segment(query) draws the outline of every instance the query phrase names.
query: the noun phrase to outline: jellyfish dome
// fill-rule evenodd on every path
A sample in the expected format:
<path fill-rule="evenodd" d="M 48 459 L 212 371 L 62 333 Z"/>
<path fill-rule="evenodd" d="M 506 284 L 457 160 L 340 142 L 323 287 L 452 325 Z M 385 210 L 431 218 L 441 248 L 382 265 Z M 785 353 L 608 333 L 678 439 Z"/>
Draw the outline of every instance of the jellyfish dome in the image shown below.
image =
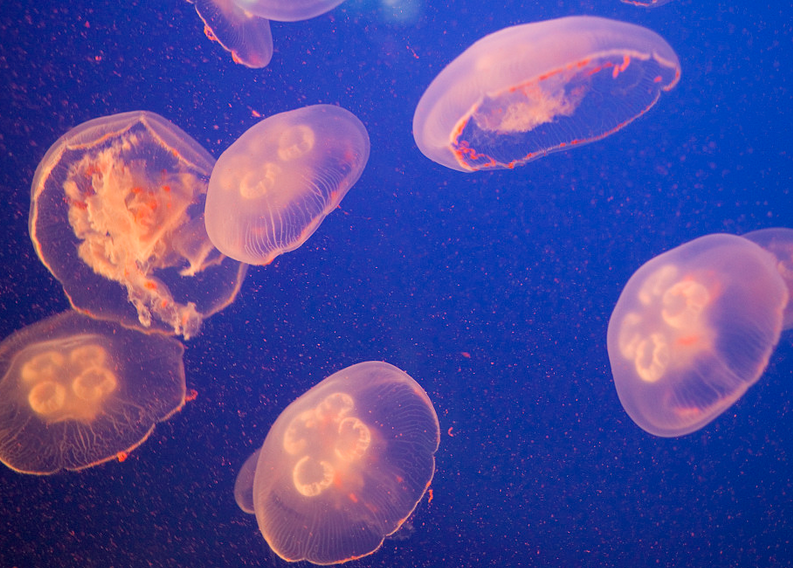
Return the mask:
<path fill-rule="evenodd" d="M 599 140 L 617 131 L 649 110 L 658 100 L 662 92 L 671 90 L 678 82 L 681 72 L 678 57 L 665 40 L 653 32 L 637 25 L 597 17 L 577 16 L 513 26 L 491 34 L 476 42 L 448 65 L 431 83 L 417 105 L 413 122 L 413 134 L 418 147 L 425 156 L 446 167 L 465 172 L 490 169 L 510 169 L 548 154 Z"/>
<path fill-rule="evenodd" d="M 395 533 L 411 514 L 429 486 L 434 473 L 434 457 L 440 437 L 437 415 L 425 391 L 409 376 L 394 366 L 381 362 L 364 362 L 335 373 L 319 383 L 287 407 L 272 426 L 259 453 L 250 500 L 245 485 L 250 477 L 250 459 L 243 467 L 234 490 L 241 507 L 248 511 L 252 502 L 260 530 L 273 551 L 283 559 L 293 562 L 304 560 L 317 564 L 334 564 L 356 559 L 376 551 L 387 536 Z"/>
<path fill-rule="evenodd" d="M 182 361 L 183 347 L 178 341 L 160 334 L 146 334 L 124 328 L 115 323 L 99 321 L 71 311 L 44 320 L 16 332 L 0 344 L 0 461 L 20 473 L 50 474 L 63 469 L 77 470 L 93 466 L 132 450 L 145 441 L 157 422 L 164 421 L 185 404 L 185 374 Z"/>
<path fill-rule="evenodd" d="M 620 296 L 609 322 L 607 345 L 614 381 L 621 404 L 636 424 L 651 434 L 668 437 L 684 435 L 698 430 L 713 420 L 739 399 L 763 374 L 781 333 L 784 313 L 788 303 L 787 286 L 779 274 L 773 255 L 747 239 L 731 235 L 717 234 L 699 238 L 664 253 L 643 265 L 629 280 Z"/>
<path fill-rule="evenodd" d="M 212 171 L 206 203 L 206 230 L 211 240 L 219 250 L 230 257 L 249 264 L 267 265 L 280 254 L 298 248 L 311 236 L 325 218 L 340 202 L 362 173 L 369 156 L 370 143 L 365 127 L 352 113 L 339 107 L 328 105 L 315 105 L 279 114 L 265 119 L 248 130 L 223 153 Z"/>
<path fill-rule="evenodd" d="M 127 327 L 173 333 L 189 338 L 197 333 L 203 319 L 227 306 L 238 293 L 246 267 L 222 255 L 210 242 L 204 227 L 203 210 L 209 176 L 215 160 L 186 133 L 157 114 L 139 111 L 93 119 L 69 131 L 50 148 L 37 168 L 32 185 L 29 232 L 39 258 L 61 283 L 74 308 L 97 318 L 116 321 Z"/>
<path fill-rule="evenodd" d="M 245 7 L 250 1 L 218 0 L 187 0 L 195 5 L 196 11 L 204 24 L 204 33 L 211 41 L 216 41 L 231 54 L 234 62 L 255 69 L 266 67 L 270 63 L 273 53 L 273 42 L 269 20 L 256 15 Z"/>

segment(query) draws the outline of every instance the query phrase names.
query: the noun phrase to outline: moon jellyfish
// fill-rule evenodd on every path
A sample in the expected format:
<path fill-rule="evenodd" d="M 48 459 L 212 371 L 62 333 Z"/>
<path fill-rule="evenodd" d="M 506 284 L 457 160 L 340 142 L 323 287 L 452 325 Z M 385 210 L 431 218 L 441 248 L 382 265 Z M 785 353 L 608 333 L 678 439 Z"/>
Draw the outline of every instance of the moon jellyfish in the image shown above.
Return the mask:
<path fill-rule="evenodd" d="M 621 2 L 638 6 L 653 8 L 666 4 L 672 0 L 621 0 Z"/>
<path fill-rule="evenodd" d="M 237 6 L 255 15 L 272 20 L 290 22 L 305 20 L 324 14 L 341 4 L 344 0 L 235 0 Z"/>
<path fill-rule="evenodd" d="M 156 114 L 140 111 L 93 119 L 69 131 L 52 146 L 39 164 L 33 181 L 29 229 L 38 256 L 61 284 L 75 309 L 101 319 L 117 321 L 126 326 L 179 334 L 189 338 L 197 333 L 203 319 L 228 305 L 237 295 L 246 267 L 223 256 L 212 244 L 204 228 L 203 210 L 209 176 L 215 160 L 182 130 Z"/>
<path fill-rule="evenodd" d="M 206 230 L 212 242 L 223 254 L 249 264 L 267 265 L 278 255 L 298 248 L 313 234 L 327 214 L 333 210 L 360 176 L 368 160 L 370 144 L 365 127 L 351 112 L 338 107 L 327 105 L 315 105 L 275 115 L 260 122 L 248 130 L 221 155 L 211 175 L 206 203 Z"/>
<path fill-rule="evenodd" d="M 439 444 L 439 423 L 432 404 L 425 391 L 412 378 L 392 365 L 381 362 L 364 362 L 340 371 L 323 380 L 287 407 L 272 426 L 260 451 L 251 491 L 249 460 L 240 473 L 235 489 L 237 496 L 250 493 L 259 527 L 268 544 L 277 555 L 290 562 L 305 560 L 317 564 L 334 564 L 356 559 L 377 551 L 386 536 L 395 533 L 411 514 L 429 486 L 434 473 L 434 456 Z"/>
<path fill-rule="evenodd" d="M 554 152 L 599 140 L 619 130 L 649 110 L 659 99 L 661 92 L 671 90 L 679 80 L 681 71 L 677 55 L 660 36 L 640 26 L 596 17 L 578 16 L 514 26 L 489 35 L 476 42 L 453 61 L 434 79 L 418 103 L 413 120 L 413 136 L 422 153 L 435 162 L 459 171 L 512 168 Z"/>
<path fill-rule="evenodd" d="M 0 461 L 20 473 L 51 474 L 62 469 L 78 470 L 99 464 L 137 447 L 148 437 L 157 422 L 164 421 L 183 406 L 185 399 L 185 374 L 182 361 L 183 347 L 178 341 L 159 334 L 145 334 L 108 322 L 98 321 L 71 311 L 44 320 L 14 333 L 0 345 Z"/>
<path fill-rule="evenodd" d="M 669 251 L 647 262 L 631 277 L 620 296 L 609 323 L 607 345 L 614 381 L 622 405 L 636 424 L 651 434 L 670 437 L 694 432 L 713 420 L 742 396 L 762 375 L 781 334 L 783 315 L 788 303 L 788 290 L 777 269 L 774 257 L 762 248 L 746 239 L 731 235 L 717 234 L 699 238 Z"/>
<path fill-rule="evenodd" d="M 196 11 L 204 24 L 204 33 L 211 41 L 216 41 L 225 49 L 231 53 L 234 62 L 252 68 L 262 68 L 267 66 L 271 60 L 273 52 L 273 42 L 269 21 L 246 9 L 244 1 L 222 0 L 187 0 L 194 4 Z"/>
<path fill-rule="evenodd" d="M 777 271 L 787 286 L 789 298 L 793 298 L 793 230 L 785 228 L 769 228 L 756 231 L 743 235 L 743 237 L 761 246 L 773 255 L 776 262 Z M 783 330 L 793 329 L 793 301 L 789 300 L 783 316 Z"/>

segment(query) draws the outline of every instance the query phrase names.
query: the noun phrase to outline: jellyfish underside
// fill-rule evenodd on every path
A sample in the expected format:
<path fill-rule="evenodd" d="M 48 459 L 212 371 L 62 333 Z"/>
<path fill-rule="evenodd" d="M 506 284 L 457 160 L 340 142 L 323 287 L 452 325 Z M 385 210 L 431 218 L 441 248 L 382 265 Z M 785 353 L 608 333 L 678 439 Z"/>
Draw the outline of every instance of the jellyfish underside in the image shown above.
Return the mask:
<path fill-rule="evenodd" d="M 586 93 L 586 85 L 578 85 L 574 88 L 568 87 L 571 77 L 565 74 L 559 74 L 542 82 L 534 81 L 515 87 L 497 95 L 484 97 L 471 114 L 471 118 L 480 129 L 498 134 L 523 133 L 533 130 L 540 125 L 550 123 L 560 117 L 569 117 L 574 114 Z M 468 116 L 462 120 L 467 121 Z"/>
<path fill-rule="evenodd" d="M 45 422 L 49 424 L 70 420 L 90 423 L 102 410 L 103 401 L 118 387 L 118 378 L 113 371 L 113 362 L 109 357 L 102 338 L 94 335 L 82 335 L 59 341 L 47 342 L 33 347 L 19 355 L 19 377 L 20 389 L 30 408 Z"/>
<path fill-rule="evenodd" d="M 679 61 L 671 47 L 652 31 L 634 25 L 596 17 L 578 16 L 512 26 L 486 36 L 473 44 L 439 73 L 422 96 L 416 108 L 413 121 L 414 138 L 421 152 L 434 161 L 455 170 L 468 172 L 502 168 L 511 169 L 552 153 L 600 140 L 614 133 L 648 111 L 658 100 L 661 92 L 673 89 L 680 77 Z"/>
<path fill-rule="evenodd" d="M 140 322 L 146 328 L 151 326 L 153 317 L 170 324 L 176 331 L 189 337 L 200 327 L 202 318 L 191 301 L 184 305 L 176 303 L 167 288 L 152 275 L 153 271 L 171 266 L 183 260 L 187 265 L 178 273 L 182 276 L 192 276 L 210 266 L 208 260 L 214 248 L 206 236 L 200 237 L 190 223 L 185 223 L 186 213 L 201 182 L 189 173 L 176 174 L 162 173 L 161 179 L 153 180 L 144 162 L 126 163 L 119 154 L 123 141 L 95 155 L 86 155 L 72 167 L 64 188 L 69 204 L 68 218 L 76 237 L 81 240 L 78 250 L 79 258 L 98 274 L 126 287 L 129 300 L 136 308 Z M 200 219 L 194 222 L 201 230 Z"/>
<path fill-rule="evenodd" d="M 211 243 L 204 225 L 205 189 L 215 160 L 185 132 L 155 113 L 136 111 L 93 119 L 72 129 L 52 145 L 38 166 L 31 188 L 30 236 L 39 257 L 61 283 L 74 308 L 98 319 L 118 322 L 127 327 L 146 331 L 155 330 L 190 338 L 199 331 L 202 321 L 233 301 L 245 272 L 245 267 L 224 257 Z"/>
<path fill-rule="evenodd" d="M 657 64 L 637 52 L 591 56 L 550 73 L 513 85 L 499 92 L 486 94 L 457 123 L 451 133 L 451 148 L 461 165 L 470 170 L 516 167 L 551 153 L 598 140 L 627 125 L 655 103 L 658 97 L 657 88 L 642 88 L 656 69 L 662 73 Z"/>

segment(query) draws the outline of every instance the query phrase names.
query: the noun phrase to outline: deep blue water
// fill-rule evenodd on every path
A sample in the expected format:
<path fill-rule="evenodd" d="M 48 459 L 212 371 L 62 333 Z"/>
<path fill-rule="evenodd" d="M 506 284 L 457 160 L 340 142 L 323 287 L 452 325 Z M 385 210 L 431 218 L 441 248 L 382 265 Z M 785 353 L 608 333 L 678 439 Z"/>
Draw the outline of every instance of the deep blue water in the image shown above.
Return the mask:
<path fill-rule="evenodd" d="M 792 97 L 793 15 L 785 2 L 675 1 L 651 11 L 610 0 L 421 3 L 416 18 L 394 23 L 378 0 L 350 0 L 329 14 L 304 22 L 272 25 L 276 53 L 267 69 L 252 70 L 234 64 L 226 52 L 206 39 L 192 5 L 176 0 L 161 2 L 85 0 L 32 3 L 4 0 L 0 17 L 0 236 L 0 337 L 69 307 L 61 288 L 37 258 L 27 233 L 30 181 L 47 148 L 71 127 L 98 116 L 139 109 L 157 112 L 184 129 L 216 157 L 259 118 L 310 104 L 340 104 L 360 117 L 371 137 L 371 158 L 359 182 L 304 246 L 263 268 L 251 268 L 236 303 L 206 321 L 202 335 L 186 342 L 187 383 L 199 395 L 124 461 L 42 478 L 0 469 L 0 566 L 285 566 L 269 551 L 252 517 L 238 511 L 232 492 L 237 470 L 287 404 L 330 373 L 362 360 L 385 360 L 405 370 L 423 386 L 435 404 L 442 430 L 431 503 L 421 502 L 412 520 L 414 532 L 351 566 L 599 566 L 793 566 L 793 336 L 784 334 L 764 377 L 731 409 L 697 433 L 675 439 L 654 438 L 635 426 L 619 405 L 605 349 L 608 318 L 628 277 L 647 260 L 688 240 L 714 232 L 742 233 L 771 226 L 793 227 Z M 681 57 L 681 83 L 641 119 L 598 143 L 545 157 L 513 171 L 462 174 L 434 164 L 417 151 L 410 129 L 414 107 L 434 75 L 475 40 L 509 25 L 576 14 L 598 15 L 637 23 L 660 33 Z"/>

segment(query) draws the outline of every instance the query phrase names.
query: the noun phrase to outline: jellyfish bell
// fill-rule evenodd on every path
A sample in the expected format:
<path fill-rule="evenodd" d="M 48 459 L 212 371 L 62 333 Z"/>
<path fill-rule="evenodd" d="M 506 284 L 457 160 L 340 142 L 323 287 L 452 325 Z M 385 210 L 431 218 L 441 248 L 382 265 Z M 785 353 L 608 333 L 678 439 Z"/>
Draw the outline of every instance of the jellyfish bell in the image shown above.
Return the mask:
<path fill-rule="evenodd" d="M 298 248 L 311 236 L 325 218 L 340 202 L 362 173 L 369 156 L 369 137 L 363 124 L 349 111 L 330 105 L 315 105 L 272 116 L 251 127 L 222 154 L 212 172 L 206 204 L 206 230 L 212 242 L 224 254 L 245 263 L 265 265 L 281 254 Z"/>
<path fill-rule="evenodd" d="M 204 24 L 204 33 L 211 40 L 216 41 L 227 51 L 231 53 L 234 62 L 250 68 L 264 68 L 270 63 L 273 53 L 273 41 L 269 21 L 246 8 L 247 2 L 236 0 L 187 0 L 194 4 L 197 13 Z"/>
<path fill-rule="evenodd" d="M 793 329 L 793 229 L 783 228 L 767 228 L 745 234 L 743 237 L 759 245 L 773 255 L 778 273 L 785 283 L 788 291 L 788 301 L 784 312 L 783 325 L 783 330 Z"/>
<path fill-rule="evenodd" d="M 449 64 L 430 84 L 417 105 L 413 122 L 414 139 L 421 152 L 430 159 L 451 169 L 467 172 L 489 169 L 511 169 L 548 154 L 599 140 L 617 131 L 649 110 L 664 92 L 673 89 L 680 77 L 680 63 L 673 49 L 657 34 L 639 26 L 598 17 L 575 16 L 509 27 L 480 39 Z"/>
<path fill-rule="evenodd" d="M 29 230 L 39 258 L 61 283 L 74 308 L 102 319 L 117 321 L 128 327 L 174 333 L 188 338 L 198 333 L 202 320 L 229 304 L 238 293 L 246 267 L 222 255 L 210 242 L 204 227 L 203 208 L 213 158 L 187 134 L 157 114 L 137 111 L 90 120 L 66 133 L 49 150 L 37 168 L 32 185 Z"/>
<path fill-rule="evenodd" d="M 771 256 L 759 246 L 741 237 L 720 234 L 701 237 L 662 254 L 643 265 L 630 279 L 621 294 L 610 320 L 608 330 L 608 352 L 615 384 L 621 403 L 634 422 L 649 433 L 659 436 L 679 436 L 701 429 L 738 400 L 762 375 L 781 333 L 783 312 L 787 304 L 787 291 Z"/>
<path fill-rule="evenodd" d="M 376 551 L 387 536 L 395 533 L 410 516 L 431 482 L 434 472 L 434 457 L 440 437 L 437 415 L 425 391 L 409 375 L 384 362 L 364 362 L 337 372 L 319 383 L 287 407 L 272 426 L 259 453 L 253 480 L 252 501 L 259 528 L 270 547 L 281 558 L 291 562 L 305 560 L 317 564 L 335 564 L 362 557 Z M 250 457 L 238 476 L 235 492 L 240 488 L 238 503 L 244 511 L 249 509 L 246 493 L 251 471 Z"/>
<path fill-rule="evenodd" d="M 185 375 L 182 361 L 183 347 L 179 342 L 160 334 L 145 334 L 70 311 L 44 320 L 15 332 L 0 345 L 0 462 L 21 473 L 50 474 L 62 469 L 79 470 L 110 460 L 122 452 L 129 452 L 145 441 L 157 422 L 164 421 L 183 406 L 185 399 Z"/>

